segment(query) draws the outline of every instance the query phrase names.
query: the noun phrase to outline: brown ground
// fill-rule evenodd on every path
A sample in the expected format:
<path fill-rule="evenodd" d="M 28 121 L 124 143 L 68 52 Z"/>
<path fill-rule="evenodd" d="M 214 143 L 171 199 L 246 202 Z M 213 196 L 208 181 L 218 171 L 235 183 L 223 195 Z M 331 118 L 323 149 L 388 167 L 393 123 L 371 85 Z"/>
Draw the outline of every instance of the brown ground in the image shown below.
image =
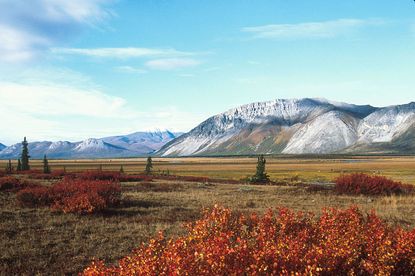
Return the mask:
<path fill-rule="evenodd" d="M 190 183 L 166 181 L 156 181 L 152 183 L 123 183 L 124 203 L 120 208 L 109 210 L 103 214 L 88 216 L 82 216 L 52 213 L 48 208 L 32 209 L 16 207 L 14 194 L 0 194 L 0 270 L 4 274 L 61 274 L 65 273 L 74 274 L 81 271 L 94 257 L 113 263 L 161 230 L 169 237 L 182 233 L 183 222 L 192 221 L 200 217 L 202 209 L 216 204 L 220 204 L 241 211 L 262 213 L 270 207 L 284 206 L 299 210 L 311 211 L 319 213 L 323 207 L 347 207 L 354 204 L 366 211 L 373 209 L 389 223 L 411 228 L 415 227 L 415 196 L 400 196 L 373 198 L 365 197 L 336 196 L 332 191 L 311 191 L 304 187 L 288 186 L 263 186 L 220 184 Z"/>
<path fill-rule="evenodd" d="M 381 158 L 354 158 L 345 159 L 268 159 L 267 170 L 273 180 L 285 179 L 292 182 L 292 186 L 255 186 L 251 185 L 191 183 L 160 180 L 150 183 L 123 183 L 123 205 L 116 209 L 109 210 L 105 213 L 91 216 L 82 216 L 53 213 L 47 208 L 35 209 L 21 208 L 16 205 L 14 194 L 0 193 L 0 275 L 25 274 L 77 274 L 95 257 L 113 263 L 161 230 L 169 237 L 183 233 L 183 222 L 192 221 L 200 217 L 202 209 L 218 204 L 245 212 L 254 212 L 262 213 L 265 209 L 281 206 L 319 213 L 323 207 L 347 207 L 351 205 L 357 205 L 365 211 L 373 209 L 389 223 L 407 228 L 415 228 L 415 196 L 372 197 L 360 196 L 356 197 L 335 195 L 332 190 L 314 191 L 296 184 L 302 181 L 329 181 L 342 172 L 362 171 L 384 175 L 409 183 L 415 184 L 415 159 L 407 157 Z M 185 158 L 183 159 L 154 159 L 154 169 L 180 175 L 209 176 L 213 178 L 238 179 L 254 173 L 255 167 L 255 158 Z M 64 164 L 68 171 L 91 169 L 95 169 L 101 164 L 104 170 L 117 169 L 122 164 L 126 172 L 140 172 L 144 169 L 145 159 L 131 159 L 117 160 L 89 160 L 51 161 L 52 169 L 60 169 Z M 42 164 L 38 161 L 33 161 L 32 166 L 37 169 Z"/>

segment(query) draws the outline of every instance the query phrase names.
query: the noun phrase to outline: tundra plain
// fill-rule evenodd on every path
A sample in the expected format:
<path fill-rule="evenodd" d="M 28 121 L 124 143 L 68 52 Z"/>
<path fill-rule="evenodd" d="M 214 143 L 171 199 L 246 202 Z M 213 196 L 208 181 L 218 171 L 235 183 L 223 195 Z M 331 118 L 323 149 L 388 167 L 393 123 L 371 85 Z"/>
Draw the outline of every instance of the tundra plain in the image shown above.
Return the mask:
<path fill-rule="evenodd" d="M 14 193 L 0 193 L 0 270 L 3 275 L 20 274 L 77 274 L 95 258 L 102 259 L 109 263 L 115 262 L 138 246 L 156 235 L 158 231 L 163 231 L 167 237 L 173 237 L 183 233 L 183 224 L 200 218 L 203 210 L 217 204 L 242 212 L 253 212 L 262 213 L 269 209 L 283 206 L 298 210 L 320 213 L 322 208 L 335 207 L 346 208 L 353 204 L 367 212 L 373 210 L 388 223 L 406 228 L 415 228 L 415 199 L 414 195 L 372 197 L 339 195 L 321 185 L 312 185 L 329 183 L 337 176 L 343 173 L 361 172 L 382 175 L 407 183 L 415 184 L 415 158 L 409 157 L 349 156 L 327 158 L 271 157 L 267 158 L 267 171 L 273 181 L 280 183 L 276 186 L 218 183 L 214 181 L 200 182 L 155 179 L 151 181 L 122 183 L 122 203 L 120 207 L 107 210 L 99 214 L 84 216 L 51 212 L 48 208 L 24 208 L 17 206 Z M 255 173 L 256 158 L 153 158 L 154 173 L 168 173 L 174 175 L 200 176 L 218 179 L 239 180 Z M 137 159 L 65 160 L 50 160 L 51 170 L 59 170 L 65 167 L 68 172 L 90 170 L 119 171 L 121 164 L 126 173 L 138 173 L 144 171 L 145 159 Z M 41 169 L 42 164 L 40 160 L 31 160 L 32 169 Z M 55 180 L 32 180 L 44 185 L 50 185 Z M 17 176 L 25 179 L 26 174 Z M 5 167 L 4 160 L 0 166 Z"/>

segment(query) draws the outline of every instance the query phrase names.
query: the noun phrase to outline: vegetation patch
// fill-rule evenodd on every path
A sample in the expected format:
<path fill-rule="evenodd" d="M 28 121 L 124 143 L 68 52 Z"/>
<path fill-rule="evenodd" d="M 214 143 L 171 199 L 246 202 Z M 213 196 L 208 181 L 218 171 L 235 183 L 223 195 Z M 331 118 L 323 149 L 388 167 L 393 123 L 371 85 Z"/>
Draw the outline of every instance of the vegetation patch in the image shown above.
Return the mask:
<path fill-rule="evenodd" d="M 166 239 L 162 233 L 137 249 L 130 255 L 120 260 L 117 265 L 106 265 L 101 261 L 95 261 L 83 271 L 83 275 L 175 275 L 183 273 L 194 275 L 253 275 L 264 274 L 277 275 L 293 273 L 303 274 L 358 275 L 415 275 L 415 230 L 409 231 L 390 227 L 374 214 L 363 214 L 355 206 L 345 210 L 325 209 L 317 220 L 312 213 L 295 212 L 285 208 L 280 208 L 276 214 L 271 210 L 260 216 L 254 214 L 246 216 L 231 212 L 231 210 L 216 206 L 212 210 L 206 211 L 203 218 L 187 225 L 187 230 L 185 234 L 173 239 Z"/>
<path fill-rule="evenodd" d="M 370 175 L 362 173 L 353 173 L 355 174 L 343 175 L 339 176 L 335 181 L 335 189 L 337 193 L 341 194 L 360 195 L 358 194 L 369 195 L 382 195 L 403 194 L 415 191 L 413 185 L 405 185 L 400 182 L 394 181 L 382 176 Z"/>
<path fill-rule="evenodd" d="M 55 211 L 61 211 L 64 213 L 89 214 L 95 213 L 104 209 L 118 205 L 121 197 L 121 187 L 119 182 L 112 181 L 71 179 L 65 179 L 50 187 L 41 186 L 35 187 L 30 187 L 22 190 L 17 193 L 16 198 L 19 204 L 26 207 L 49 206 Z"/>

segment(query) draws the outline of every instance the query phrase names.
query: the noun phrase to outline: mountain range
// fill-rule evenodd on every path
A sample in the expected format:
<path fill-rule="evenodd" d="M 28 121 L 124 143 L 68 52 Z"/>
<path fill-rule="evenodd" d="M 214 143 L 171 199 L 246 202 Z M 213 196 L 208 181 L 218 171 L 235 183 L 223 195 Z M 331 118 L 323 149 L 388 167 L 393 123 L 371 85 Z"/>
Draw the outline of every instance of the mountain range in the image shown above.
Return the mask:
<path fill-rule="evenodd" d="M 415 153 L 415 103 L 384 107 L 375 107 L 368 105 L 357 105 L 330 101 L 323 99 L 306 98 L 304 99 L 279 99 L 271 101 L 247 104 L 209 118 L 187 133 L 169 142 L 158 151 L 156 155 L 165 156 L 203 156 L 226 155 L 259 154 L 325 154 L 342 153 L 365 154 L 402 154 Z"/>
<path fill-rule="evenodd" d="M 165 144 L 181 135 L 181 133 L 175 133 L 167 131 L 143 132 L 138 132 L 127 135 L 107 137 L 98 139 L 92 138 L 83 141 L 77 142 L 59 141 L 55 142 L 47 141 L 29 143 L 29 152 L 32 158 L 42 158 L 45 154 L 50 158 L 74 159 L 79 158 L 102 158 L 125 157 L 131 157 L 144 156 L 152 154 L 159 149 Z M 6 147 L 0 143 L 0 159 L 15 159 L 19 157 L 23 146 L 19 143 Z"/>
<path fill-rule="evenodd" d="M 127 135 L 106 137 L 98 139 L 92 138 L 79 142 L 60 141 L 56 142 L 45 141 L 29 143 L 29 153 L 34 158 L 41 158 L 45 154 L 51 158 L 99 158 L 134 157 L 151 155 L 160 156 L 211 156 L 265 154 L 415 154 L 415 103 L 382 107 L 374 107 L 370 105 L 357 105 L 314 98 L 302 99 L 279 99 L 271 101 L 253 103 L 234 108 L 209 118 L 187 133 L 174 133 L 169 131 L 139 132 Z M 21 152 L 21 143 L 7 147 L 0 143 L 0 159 L 17 159 Z"/>

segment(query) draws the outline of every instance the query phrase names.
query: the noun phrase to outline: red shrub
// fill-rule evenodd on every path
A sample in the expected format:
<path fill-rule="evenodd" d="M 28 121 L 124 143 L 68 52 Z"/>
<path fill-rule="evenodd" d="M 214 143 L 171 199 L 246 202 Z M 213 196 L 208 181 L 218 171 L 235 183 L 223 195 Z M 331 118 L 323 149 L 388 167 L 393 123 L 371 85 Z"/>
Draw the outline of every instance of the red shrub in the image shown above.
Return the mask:
<path fill-rule="evenodd" d="M 41 179 L 48 180 L 55 179 L 59 179 L 67 175 L 69 175 L 63 171 L 56 170 L 58 171 L 52 171 L 51 173 L 47 174 L 41 172 L 35 173 L 33 173 L 29 174 L 29 178 L 34 179 Z"/>
<path fill-rule="evenodd" d="M 87 193 L 78 193 L 71 196 L 62 198 L 60 201 L 56 201 L 52 206 L 52 209 L 57 210 L 63 211 L 65 213 L 88 214 L 94 213 L 102 210 L 107 207 L 107 205 L 103 198 L 104 197 L 99 196 L 96 192 L 91 192 Z"/>
<path fill-rule="evenodd" d="M 51 202 L 50 190 L 48 187 L 42 186 L 33 186 L 35 187 L 31 187 L 23 189 L 18 192 L 16 196 L 17 201 L 21 206 L 26 207 L 31 207 L 48 206 Z"/>
<path fill-rule="evenodd" d="M 135 182 L 148 181 L 152 181 L 153 177 L 149 175 L 140 174 L 138 175 L 120 175 L 120 179 L 119 177 L 120 182 Z"/>
<path fill-rule="evenodd" d="M 68 213 L 87 214 L 94 213 L 109 207 L 115 206 L 120 203 L 121 193 L 121 187 L 119 182 L 105 181 L 94 181 L 75 179 L 66 179 L 65 179 L 56 184 L 51 187 L 39 186 L 24 189 L 17 194 L 17 201 L 21 206 L 32 207 L 49 205 L 53 210 Z"/>
<path fill-rule="evenodd" d="M 7 176 L 5 177 L 1 177 L 0 180 L 0 191 L 14 192 L 27 187 L 29 187 L 35 185 L 26 181 L 23 181 L 11 176 Z"/>
<path fill-rule="evenodd" d="M 62 211 L 65 213 L 72 212 L 81 214 L 97 212 L 105 208 L 114 206 L 120 203 L 119 202 L 121 197 L 121 187 L 119 182 L 105 181 L 92 181 L 75 179 L 71 180 L 65 179 L 52 187 L 50 192 L 53 200 L 52 209 Z"/>
<path fill-rule="evenodd" d="M 100 180 L 117 181 L 119 180 L 121 175 L 119 172 L 111 171 L 87 171 L 80 173 L 76 174 L 76 177 L 80 179 L 87 180 Z"/>
<path fill-rule="evenodd" d="M 33 170 L 19 171 L 18 174 L 29 175 L 43 174 L 43 171 L 39 170 L 37 170 L 31 169 Z"/>
<path fill-rule="evenodd" d="M 391 228 L 373 214 L 365 216 L 356 208 L 344 210 L 324 210 L 322 216 L 316 220 L 312 214 L 296 213 L 287 209 L 280 209 L 276 215 L 271 210 L 261 217 L 254 214 L 248 217 L 234 214 L 228 209 L 215 207 L 210 212 L 206 212 L 204 218 L 189 225 L 186 234 L 178 238 L 167 240 L 161 234 L 136 250 L 130 255 L 120 260 L 117 266 L 107 266 L 101 261 L 96 261 L 83 271 L 83 275 L 266 275 L 285 275 L 289 274 L 310 275 L 415 275 L 415 229 L 411 231 Z"/>
<path fill-rule="evenodd" d="M 335 189 L 337 193 L 357 195 L 357 194 L 372 195 L 382 195 L 401 194 L 413 189 L 411 185 L 405 185 L 400 182 L 393 181 L 382 176 L 371 176 L 366 174 L 360 173 L 354 173 L 356 174 L 343 175 L 338 177 L 335 181 Z"/>

